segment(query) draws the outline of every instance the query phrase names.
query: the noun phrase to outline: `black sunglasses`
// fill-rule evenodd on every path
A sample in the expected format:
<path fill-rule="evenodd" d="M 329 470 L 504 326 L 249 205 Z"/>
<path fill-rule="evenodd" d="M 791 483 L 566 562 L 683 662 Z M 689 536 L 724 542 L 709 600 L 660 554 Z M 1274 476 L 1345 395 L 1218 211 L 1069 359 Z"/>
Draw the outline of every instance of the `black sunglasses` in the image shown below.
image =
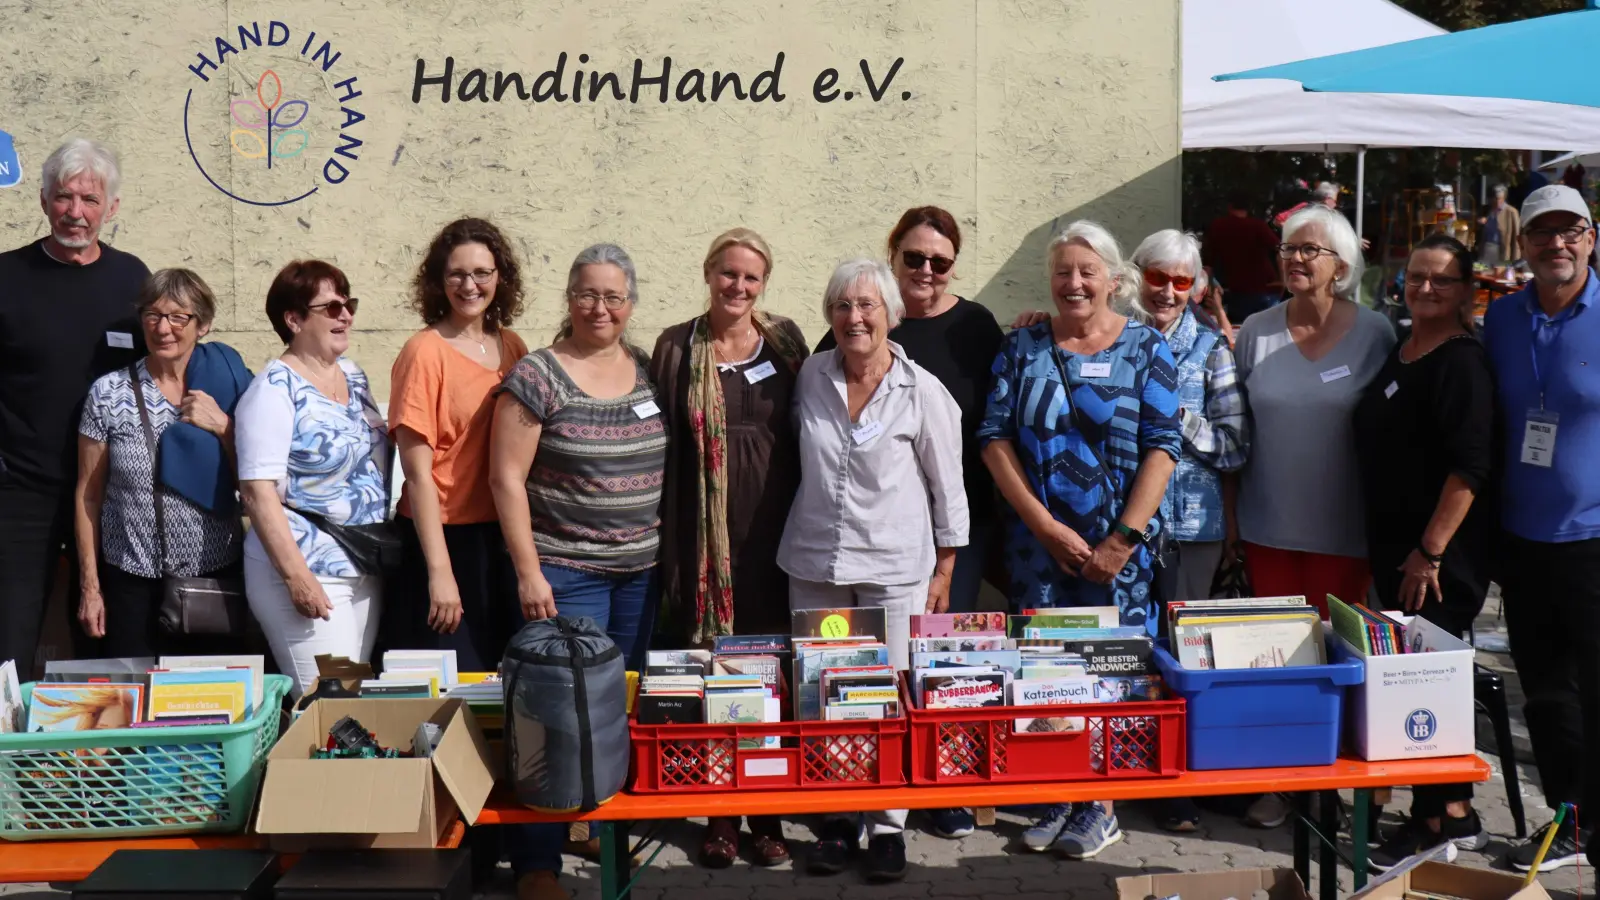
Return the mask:
<path fill-rule="evenodd" d="M 928 255 L 917 251 L 906 250 L 902 252 L 902 259 L 907 268 L 914 271 L 921 269 L 925 263 L 931 265 L 931 271 L 937 275 L 943 275 L 949 272 L 955 263 L 954 259 L 933 255 Z"/>
<path fill-rule="evenodd" d="M 356 314 L 359 299 L 353 297 L 343 301 L 338 300 L 309 306 L 308 312 L 322 312 L 331 319 L 340 319 L 347 308 L 352 317 Z"/>

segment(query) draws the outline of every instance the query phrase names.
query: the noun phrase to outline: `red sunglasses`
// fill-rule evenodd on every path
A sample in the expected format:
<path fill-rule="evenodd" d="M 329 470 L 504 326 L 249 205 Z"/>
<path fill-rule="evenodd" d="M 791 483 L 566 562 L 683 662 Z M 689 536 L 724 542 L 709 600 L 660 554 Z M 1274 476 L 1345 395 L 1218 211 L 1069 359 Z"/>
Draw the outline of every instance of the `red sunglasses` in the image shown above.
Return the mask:
<path fill-rule="evenodd" d="M 1145 268 L 1143 272 L 1143 278 L 1148 285 L 1155 288 L 1162 288 L 1171 283 L 1174 290 L 1179 292 L 1186 291 L 1192 288 L 1195 282 L 1195 278 L 1188 276 L 1173 276 L 1153 268 Z"/>

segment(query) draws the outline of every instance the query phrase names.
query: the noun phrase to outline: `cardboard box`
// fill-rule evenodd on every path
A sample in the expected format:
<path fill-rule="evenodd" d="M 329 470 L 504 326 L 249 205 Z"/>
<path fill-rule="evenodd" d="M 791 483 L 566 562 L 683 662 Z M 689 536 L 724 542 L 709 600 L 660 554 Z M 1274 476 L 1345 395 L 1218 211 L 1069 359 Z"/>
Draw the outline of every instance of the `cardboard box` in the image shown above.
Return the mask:
<path fill-rule="evenodd" d="M 1408 645 L 1422 651 L 1390 655 L 1365 656 L 1346 641 L 1343 645 L 1366 666 L 1363 682 L 1348 688 L 1348 735 L 1358 756 L 1369 761 L 1444 757 L 1470 754 L 1476 752 L 1474 695 L 1473 648 L 1432 623 L 1415 616 L 1404 620 Z"/>
<path fill-rule="evenodd" d="M 1242 869 L 1204 873 L 1180 873 L 1123 877 L 1116 881 L 1118 900 L 1145 900 L 1150 897 L 1163 898 L 1179 895 L 1186 900 L 1249 900 L 1256 890 L 1265 890 L 1271 900 L 1310 900 L 1305 887 L 1292 868 L 1273 869 Z"/>
<path fill-rule="evenodd" d="M 1524 888 L 1523 876 L 1511 873 L 1480 869 L 1428 860 L 1409 868 L 1401 867 L 1374 882 L 1361 892 L 1352 896 L 1351 900 L 1401 900 L 1407 891 L 1415 890 L 1472 900 L 1549 900 L 1549 896 L 1536 880 Z"/>
<path fill-rule="evenodd" d="M 347 699 L 315 701 L 290 727 L 267 756 L 256 831 L 271 836 L 272 848 L 296 853 L 309 849 L 432 848 L 458 815 L 470 823 L 477 818 L 494 784 L 494 772 L 483 735 L 461 699 Z M 347 714 L 361 723 L 383 746 L 409 750 L 419 723 L 432 722 L 444 729 L 432 758 L 312 760 L 311 753 L 325 745 L 330 727 Z"/>

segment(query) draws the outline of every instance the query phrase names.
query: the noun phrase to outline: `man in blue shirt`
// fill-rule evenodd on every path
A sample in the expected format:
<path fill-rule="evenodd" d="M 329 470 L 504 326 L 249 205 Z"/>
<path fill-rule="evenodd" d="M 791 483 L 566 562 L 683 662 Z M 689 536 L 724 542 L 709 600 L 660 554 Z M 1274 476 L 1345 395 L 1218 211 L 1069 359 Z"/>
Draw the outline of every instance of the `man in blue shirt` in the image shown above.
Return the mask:
<path fill-rule="evenodd" d="M 1526 698 L 1525 715 L 1544 792 L 1552 808 L 1565 801 L 1581 805 L 1585 824 L 1600 811 L 1600 773 L 1585 773 L 1592 759 L 1586 752 L 1600 752 L 1600 465 L 1600 278 L 1587 264 L 1596 242 L 1591 213 L 1580 195 L 1569 187 L 1551 184 L 1530 193 L 1522 208 L 1522 251 L 1535 277 L 1529 286 L 1490 305 L 1483 335 L 1496 375 L 1504 419 L 1503 555 L 1498 575 L 1513 657 Z M 1593 826 L 1579 833 L 1570 815 L 1558 831 L 1541 872 L 1576 863 Z M 1550 824 L 1510 854 L 1513 867 L 1527 872 Z"/>

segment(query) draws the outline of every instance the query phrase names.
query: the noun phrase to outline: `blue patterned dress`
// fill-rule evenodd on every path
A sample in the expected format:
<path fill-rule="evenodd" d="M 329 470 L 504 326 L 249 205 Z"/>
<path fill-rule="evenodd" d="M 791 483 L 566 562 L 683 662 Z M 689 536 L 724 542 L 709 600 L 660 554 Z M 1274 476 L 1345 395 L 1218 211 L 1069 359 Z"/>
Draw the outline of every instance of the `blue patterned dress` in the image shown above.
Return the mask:
<path fill-rule="evenodd" d="M 1158 331 L 1130 320 L 1110 347 L 1089 357 L 1056 348 L 1049 321 L 1010 333 L 992 367 L 995 380 L 977 437 L 981 447 L 999 439 L 1012 442 L 1030 488 L 1057 520 L 1076 531 L 1092 548 L 1105 539 L 1122 512 L 1143 455 L 1158 448 L 1177 460 L 1181 452 L 1176 369 L 1170 350 Z M 1122 624 L 1156 628 L 1151 587 L 1153 558 L 1149 549 L 1140 545 L 1111 585 L 1099 585 L 1066 573 L 1013 511 L 1006 510 L 1007 559 L 1011 584 L 1009 596 L 1014 609 L 1114 605 L 1120 609 Z M 1082 432 L 1073 424 L 1058 373 L 1065 368 Z M 1084 377 L 1083 365 L 1109 366 L 1109 374 Z M 1107 471 L 1103 476 L 1090 447 L 1097 451 Z"/>

